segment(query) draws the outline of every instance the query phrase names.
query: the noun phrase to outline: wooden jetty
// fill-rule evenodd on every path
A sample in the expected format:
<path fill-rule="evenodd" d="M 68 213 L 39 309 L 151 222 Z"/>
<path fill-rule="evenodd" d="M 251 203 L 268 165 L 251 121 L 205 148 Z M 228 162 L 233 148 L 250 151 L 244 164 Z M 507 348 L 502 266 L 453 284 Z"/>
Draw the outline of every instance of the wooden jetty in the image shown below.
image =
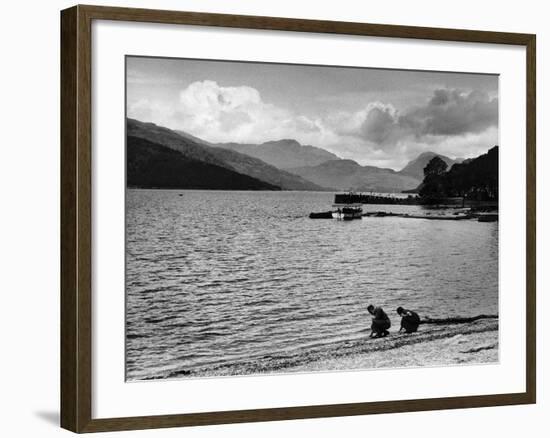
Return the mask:
<path fill-rule="evenodd" d="M 457 211 L 452 215 L 446 214 L 419 214 L 395 213 L 383 211 L 367 212 L 362 214 L 362 217 L 396 217 L 414 219 L 460 221 L 461 220 L 477 220 L 480 222 L 493 222 L 498 221 L 498 201 L 488 201 L 466 200 L 462 198 L 447 198 L 439 200 L 440 204 L 429 203 L 424 199 L 417 196 L 400 197 L 370 194 L 356 193 L 345 193 L 335 194 L 334 202 L 333 206 L 346 205 L 376 204 L 385 205 L 422 205 L 424 209 L 465 209 L 465 205 L 468 205 L 468 210 L 463 212 Z M 334 211 L 328 211 L 324 212 L 314 212 L 310 213 L 309 218 L 314 219 L 329 219 L 334 217 Z"/>
<path fill-rule="evenodd" d="M 480 208 L 498 208 L 498 200 L 480 200 L 458 197 L 449 197 L 435 200 L 433 199 L 426 199 L 416 195 L 409 195 L 406 197 L 402 197 L 389 195 L 357 193 L 336 193 L 334 203 L 340 204 L 349 203 L 374 204 L 385 205 L 419 205 L 430 206 L 436 208 L 443 208 L 448 207 L 453 208 L 463 208 L 467 207 Z"/>

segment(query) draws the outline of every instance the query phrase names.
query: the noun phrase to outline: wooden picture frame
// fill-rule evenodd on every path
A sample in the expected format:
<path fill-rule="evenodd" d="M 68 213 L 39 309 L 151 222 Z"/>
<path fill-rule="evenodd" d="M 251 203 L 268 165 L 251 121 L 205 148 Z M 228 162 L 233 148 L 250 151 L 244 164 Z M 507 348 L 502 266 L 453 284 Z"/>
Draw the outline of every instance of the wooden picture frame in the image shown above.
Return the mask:
<path fill-rule="evenodd" d="M 536 80 L 535 76 L 536 36 L 529 34 L 510 33 L 297 19 L 89 6 L 76 6 L 61 12 L 61 427 L 76 432 L 91 432 L 313 418 L 464 408 L 536 403 L 536 259 L 535 236 L 536 200 L 535 112 Z M 92 419 L 92 272 L 91 268 L 92 226 L 92 158 L 91 154 L 92 112 L 91 72 L 92 68 L 92 20 L 105 20 L 286 31 L 397 38 L 517 45 L 526 47 L 526 148 L 527 174 L 526 297 L 526 391 L 521 393 L 424 399 L 308 406 L 120 418 Z"/>

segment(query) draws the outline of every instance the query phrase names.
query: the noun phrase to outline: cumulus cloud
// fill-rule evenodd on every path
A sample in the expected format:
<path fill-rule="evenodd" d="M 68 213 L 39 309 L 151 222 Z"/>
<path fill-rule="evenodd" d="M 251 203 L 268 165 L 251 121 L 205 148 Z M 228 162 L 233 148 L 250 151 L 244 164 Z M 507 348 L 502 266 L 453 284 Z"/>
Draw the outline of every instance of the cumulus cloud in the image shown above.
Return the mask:
<path fill-rule="evenodd" d="M 393 149 L 399 141 L 404 135 L 403 128 L 400 124 L 400 120 L 399 111 L 392 105 L 378 101 L 367 103 L 364 108 L 352 113 L 342 112 L 338 112 L 330 115 L 325 119 L 325 123 L 341 136 L 345 137 L 349 143 L 352 139 L 359 140 L 364 146 L 368 146 L 373 150 Z"/>
<path fill-rule="evenodd" d="M 354 112 L 336 111 L 324 119 L 324 123 L 337 134 L 340 142 L 345 143 L 345 147 L 339 146 L 349 157 L 368 156 L 368 162 L 397 168 L 422 152 L 431 150 L 454 157 L 464 157 L 475 156 L 498 142 L 498 99 L 484 92 L 475 90 L 465 91 L 454 89 L 436 89 L 423 104 L 397 110 L 393 105 L 377 101 L 368 103 L 364 108 Z"/>
<path fill-rule="evenodd" d="M 216 123 L 220 121 L 220 117 L 230 117 L 237 125 L 251 121 L 251 115 L 265 109 L 266 105 L 261 100 L 259 92 L 254 88 L 245 86 L 235 87 L 223 87 L 212 81 L 207 80 L 192 83 L 180 93 L 180 105 L 178 109 L 182 114 L 199 124 L 212 123 Z"/>
<path fill-rule="evenodd" d="M 489 97 L 488 93 L 475 90 L 468 93 L 452 90 L 440 89 L 435 91 L 427 105 L 414 109 L 404 116 L 404 121 L 420 128 L 419 135 L 462 135 L 482 132 L 492 126 L 496 126 L 498 122 L 498 99 Z"/>
<path fill-rule="evenodd" d="M 247 86 L 221 86 L 216 81 L 206 80 L 192 83 L 179 93 L 179 98 L 170 110 L 160 104 L 146 100 L 140 100 L 129 105 L 128 110 L 129 117 L 152 122 L 174 129 L 180 129 L 211 142 L 228 142 L 259 143 L 269 140 L 284 138 L 295 138 L 303 143 L 324 144 L 337 142 L 337 136 L 318 119 L 314 119 L 302 114 L 296 114 L 291 111 L 264 101 L 257 89 Z"/>
<path fill-rule="evenodd" d="M 392 148 L 401 142 L 413 136 L 416 141 L 421 140 L 427 143 L 433 143 L 435 139 L 430 137 L 462 136 L 484 132 L 491 127 L 496 127 L 498 123 L 498 99 L 489 97 L 488 93 L 478 91 L 462 92 L 458 90 L 440 89 L 434 91 L 433 95 L 425 105 L 418 106 L 407 109 L 401 113 L 397 111 L 392 107 L 378 104 L 372 105 L 365 111 L 359 112 L 363 120 L 360 126 L 356 127 L 355 134 L 372 143 L 381 149 Z"/>
<path fill-rule="evenodd" d="M 300 114 L 264 101 L 258 89 L 247 86 L 223 86 L 212 80 L 192 82 L 180 92 L 175 103 L 171 105 L 142 100 L 128 104 L 128 115 L 141 120 L 150 121 L 174 129 L 180 129 L 211 142 L 230 142 L 255 143 L 284 138 L 294 138 L 303 144 L 311 144 L 325 148 L 344 158 L 350 158 L 362 163 L 397 168 L 423 151 L 431 150 L 452 156 L 468 157 L 481 152 L 496 143 L 498 136 L 498 99 L 480 91 L 463 91 L 455 89 L 439 89 L 434 91 L 423 104 L 399 110 L 389 103 L 378 101 L 369 102 L 357 111 L 344 111 L 336 106 L 315 117 Z"/>
<path fill-rule="evenodd" d="M 366 115 L 360 127 L 360 134 L 367 140 L 376 144 L 384 144 L 395 141 L 396 135 L 400 129 L 398 121 L 398 111 L 392 106 L 378 103 L 376 104 L 372 104 L 367 108 Z"/>
<path fill-rule="evenodd" d="M 180 94 L 175 116 L 180 124 L 180 128 L 190 131 L 197 135 L 205 135 L 209 141 L 219 141 L 222 136 L 233 139 L 251 135 L 254 127 L 263 124 L 267 120 L 275 120 L 280 118 L 284 115 L 276 108 L 263 102 L 258 91 L 251 87 L 246 86 L 232 87 L 224 87 L 219 85 L 214 81 L 207 80 L 193 83 L 179 93 Z"/>

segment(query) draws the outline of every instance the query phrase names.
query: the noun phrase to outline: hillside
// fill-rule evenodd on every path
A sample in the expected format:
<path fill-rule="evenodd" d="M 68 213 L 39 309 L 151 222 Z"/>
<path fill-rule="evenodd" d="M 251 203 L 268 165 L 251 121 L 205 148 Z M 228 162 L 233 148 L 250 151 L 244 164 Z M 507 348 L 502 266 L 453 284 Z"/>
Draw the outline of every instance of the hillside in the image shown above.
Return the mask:
<path fill-rule="evenodd" d="M 330 160 L 337 160 L 340 158 L 332 153 L 317 147 L 306 145 L 302 145 L 294 139 L 284 139 L 282 140 L 265 142 L 260 144 L 219 143 L 214 146 L 231 150 L 251 156 L 259 159 L 280 169 L 289 169 L 298 167 L 315 166 Z"/>
<path fill-rule="evenodd" d="M 486 200 L 493 200 L 498 199 L 499 169 L 499 153 L 498 146 L 493 146 L 488 152 L 477 157 L 452 166 L 442 177 L 442 185 L 447 196 L 464 196 L 471 199 Z"/>
<path fill-rule="evenodd" d="M 146 123 L 131 119 L 127 119 L 127 135 L 147 140 L 152 143 L 166 147 L 179 152 L 188 158 L 227 169 L 240 174 L 248 176 L 283 190 L 323 190 L 323 188 L 294 174 L 283 171 L 256 158 L 234 151 L 217 147 L 212 147 L 191 137 L 185 137 L 170 129 L 158 126 L 152 123 Z"/>
<path fill-rule="evenodd" d="M 279 190 L 279 188 L 256 179 L 233 171 L 226 168 L 188 157 L 177 151 L 135 136 L 127 136 L 127 186 L 141 188 L 199 189 L 236 190 Z"/>
<path fill-rule="evenodd" d="M 380 168 L 372 166 L 362 166 L 352 160 L 333 160 L 314 166 L 291 169 L 288 170 L 319 185 L 326 187 L 330 187 L 336 190 L 370 191 L 379 192 L 398 192 L 418 186 L 421 180 L 413 177 L 401 174 L 391 169 Z"/>

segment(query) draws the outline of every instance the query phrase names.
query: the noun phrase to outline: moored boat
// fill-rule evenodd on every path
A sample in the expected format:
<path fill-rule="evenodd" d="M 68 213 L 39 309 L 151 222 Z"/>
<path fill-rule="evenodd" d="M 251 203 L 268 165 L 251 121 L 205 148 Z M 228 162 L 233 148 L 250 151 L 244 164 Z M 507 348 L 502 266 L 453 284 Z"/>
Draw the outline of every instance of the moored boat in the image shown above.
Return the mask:
<path fill-rule="evenodd" d="M 352 201 L 355 194 L 351 192 L 344 194 L 336 194 L 335 197 L 332 211 L 322 212 L 314 212 L 310 213 L 309 218 L 314 219 L 323 219 L 334 218 L 338 220 L 346 220 L 361 219 L 363 215 L 362 203 Z"/>
<path fill-rule="evenodd" d="M 332 219 L 333 217 L 333 213 L 332 211 L 328 211 L 326 212 L 314 212 L 310 213 L 309 218 L 312 219 Z"/>
<path fill-rule="evenodd" d="M 338 220 L 346 220 L 361 219 L 363 214 L 362 204 L 347 204 L 343 205 L 339 204 L 335 204 L 336 210 L 332 212 L 332 217 Z"/>

